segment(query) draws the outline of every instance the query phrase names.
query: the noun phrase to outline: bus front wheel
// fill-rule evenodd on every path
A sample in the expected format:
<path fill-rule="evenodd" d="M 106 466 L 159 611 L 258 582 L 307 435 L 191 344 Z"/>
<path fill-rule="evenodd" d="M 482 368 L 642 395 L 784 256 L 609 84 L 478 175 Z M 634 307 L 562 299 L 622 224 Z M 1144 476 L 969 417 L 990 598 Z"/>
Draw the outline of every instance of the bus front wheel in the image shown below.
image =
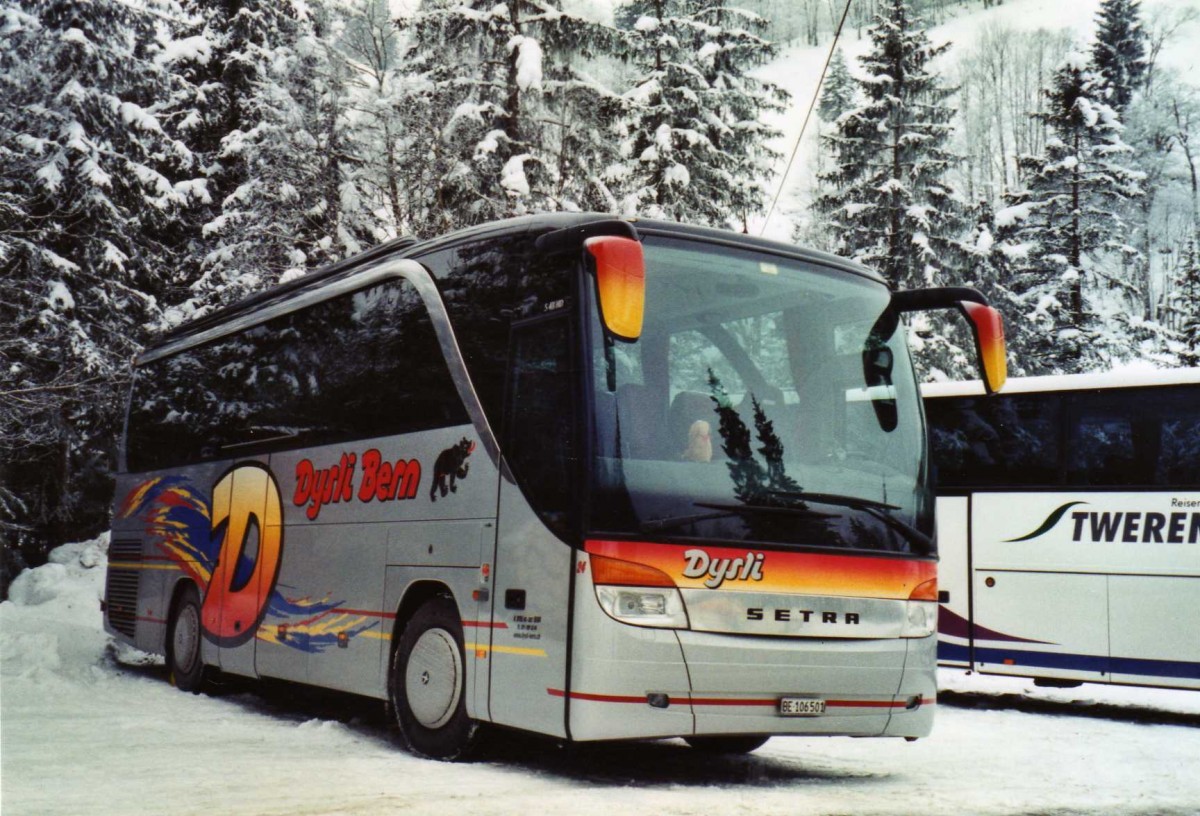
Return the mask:
<path fill-rule="evenodd" d="M 169 670 L 170 682 L 180 690 L 198 693 L 204 690 L 206 679 L 206 668 L 203 663 L 201 653 L 201 618 L 199 594 L 194 585 L 189 585 L 182 590 L 170 617 L 167 639 L 167 661 Z"/>
<path fill-rule="evenodd" d="M 726 737 L 684 737 L 685 741 L 691 748 L 713 754 L 743 754 L 752 752 L 767 742 L 770 737 L 762 736 L 730 736 Z"/>
<path fill-rule="evenodd" d="M 392 661 L 389 686 L 392 708 L 401 736 L 408 749 L 417 754 L 441 760 L 466 759 L 477 743 L 479 725 L 467 716 L 465 704 L 465 665 L 461 622 L 457 607 L 450 598 L 442 596 L 431 599 L 421 606 L 405 626 Z"/>

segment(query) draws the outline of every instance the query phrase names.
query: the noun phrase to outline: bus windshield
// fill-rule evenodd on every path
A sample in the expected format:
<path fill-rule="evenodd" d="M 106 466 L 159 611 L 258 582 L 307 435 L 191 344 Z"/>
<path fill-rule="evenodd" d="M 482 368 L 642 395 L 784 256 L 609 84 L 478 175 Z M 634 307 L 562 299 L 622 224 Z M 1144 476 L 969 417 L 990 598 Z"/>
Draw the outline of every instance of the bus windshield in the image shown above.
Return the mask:
<path fill-rule="evenodd" d="M 652 234 L 645 239 L 646 291 L 644 329 L 636 343 L 606 337 L 595 303 L 590 306 L 592 487 L 588 526 L 592 534 L 684 541 L 739 542 L 802 548 L 833 548 L 933 556 L 931 497 L 926 479 L 925 448 L 917 386 L 901 327 L 883 283 L 800 260 Z"/>

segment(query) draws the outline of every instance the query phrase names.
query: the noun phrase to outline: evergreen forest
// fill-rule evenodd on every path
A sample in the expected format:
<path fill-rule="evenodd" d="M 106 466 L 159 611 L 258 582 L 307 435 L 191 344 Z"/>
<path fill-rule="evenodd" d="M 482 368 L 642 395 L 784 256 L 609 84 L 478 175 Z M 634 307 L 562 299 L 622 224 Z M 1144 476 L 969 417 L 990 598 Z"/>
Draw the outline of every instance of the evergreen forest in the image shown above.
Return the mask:
<path fill-rule="evenodd" d="M 299 0 L 0 0 L 0 599 L 15 572 L 44 560 L 49 548 L 105 530 L 132 359 L 157 333 L 403 234 L 425 238 L 496 219 L 554 211 L 601 211 L 753 232 L 768 214 L 797 242 L 851 257 L 877 269 L 896 288 L 963 284 L 980 288 L 1006 317 L 1012 374 L 1043 374 L 1103 370 L 1131 363 L 1168 367 L 1200 365 L 1200 77 L 1178 75 L 1162 57 L 1200 30 L 1200 10 L 1185 2 L 1106 0 L 1079 30 L 1013 29 L 992 22 L 965 48 L 935 37 L 932 28 L 1017 0 Z M 826 68 L 809 129 L 818 139 L 810 165 L 783 176 L 791 150 L 777 123 L 803 115 L 811 100 L 791 98 L 772 69 L 787 52 L 819 47 Z M 908 335 L 926 380 L 972 377 L 974 350 L 953 318 L 918 316 Z"/>

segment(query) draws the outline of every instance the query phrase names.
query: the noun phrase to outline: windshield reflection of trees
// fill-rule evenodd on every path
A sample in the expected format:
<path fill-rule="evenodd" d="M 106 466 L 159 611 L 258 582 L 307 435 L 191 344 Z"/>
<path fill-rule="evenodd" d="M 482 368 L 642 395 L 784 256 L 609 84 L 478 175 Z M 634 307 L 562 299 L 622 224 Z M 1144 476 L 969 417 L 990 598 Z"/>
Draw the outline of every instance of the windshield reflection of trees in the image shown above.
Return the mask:
<path fill-rule="evenodd" d="M 893 551 L 932 553 L 934 544 L 924 534 L 888 514 L 898 506 L 855 497 L 806 491 L 798 481 L 787 473 L 784 446 L 763 406 L 752 392 L 749 396 L 758 448 L 754 447 L 751 432 L 718 376 L 710 369 L 708 373 L 709 392 L 719 419 L 718 431 L 735 497 L 742 506 L 700 502 L 697 506 L 740 514 L 749 539 L 803 545 Z M 813 504 L 839 507 L 840 513 L 814 509 Z"/>

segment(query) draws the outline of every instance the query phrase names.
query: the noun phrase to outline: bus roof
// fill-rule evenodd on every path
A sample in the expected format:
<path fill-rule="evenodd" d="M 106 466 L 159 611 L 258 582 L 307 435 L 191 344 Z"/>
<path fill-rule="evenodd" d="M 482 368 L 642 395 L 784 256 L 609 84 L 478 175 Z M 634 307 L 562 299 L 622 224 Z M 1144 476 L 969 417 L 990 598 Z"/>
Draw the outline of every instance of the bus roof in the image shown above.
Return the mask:
<path fill-rule="evenodd" d="M 1057 375 L 1009 378 L 1001 394 L 1089 390 L 1186 384 L 1200 384 L 1200 368 L 1159 369 L 1137 366 L 1109 371 L 1067 375 Z M 949 382 L 923 383 L 921 387 L 922 397 L 929 398 L 964 396 L 984 396 L 985 392 L 981 381 L 976 380 Z"/>
<path fill-rule="evenodd" d="M 550 213 L 518 217 L 475 226 L 423 241 L 410 237 L 397 238 L 359 254 L 311 272 L 287 283 L 262 291 L 165 332 L 148 344 L 143 354 L 200 334 L 269 305 L 322 287 L 327 283 L 348 278 L 388 258 L 411 258 L 456 245 L 504 235 L 532 235 L 591 224 L 600 221 L 626 221 L 639 233 L 675 236 L 778 254 L 823 265 L 883 282 L 882 277 L 873 270 L 852 261 L 827 253 L 725 230 L 687 225 L 666 221 L 619 217 L 598 213 Z"/>

